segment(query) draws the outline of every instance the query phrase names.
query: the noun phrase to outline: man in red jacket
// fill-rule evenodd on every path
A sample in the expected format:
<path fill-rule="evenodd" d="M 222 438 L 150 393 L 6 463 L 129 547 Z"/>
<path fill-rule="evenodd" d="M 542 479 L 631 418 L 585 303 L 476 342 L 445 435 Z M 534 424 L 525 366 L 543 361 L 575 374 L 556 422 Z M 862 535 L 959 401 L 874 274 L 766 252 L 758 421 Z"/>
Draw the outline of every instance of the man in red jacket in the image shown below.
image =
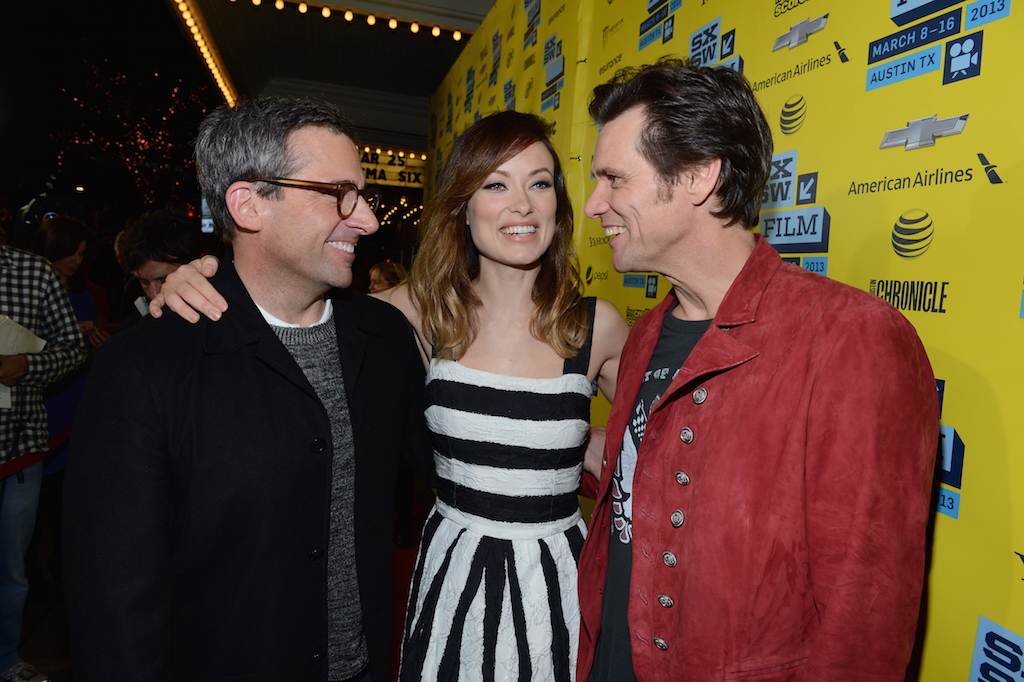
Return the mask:
<path fill-rule="evenodd" d="M 667 61 L 622 73 L 596 89 L 590 115 L 602 126 L 592 162 L 597 185 L 584 210 L 605 228 L 617 271 L 654 271 L 666 276 L 674 289 L 661 304 L 636 323 L 623 352 L 594 517 L 579 563 L 582 624 L 579 681 L 862 680 L 902 682 L 914 640 L 925 568 L 925 538 L 939 426 L 936 386 L 927 356 L 913 327 L 897 310 L 875 296 L 789 265 L 754 231 L 772 156 L 771 132 L 745 78 L 730 69 L 691 68 L 681 62 Z"/>

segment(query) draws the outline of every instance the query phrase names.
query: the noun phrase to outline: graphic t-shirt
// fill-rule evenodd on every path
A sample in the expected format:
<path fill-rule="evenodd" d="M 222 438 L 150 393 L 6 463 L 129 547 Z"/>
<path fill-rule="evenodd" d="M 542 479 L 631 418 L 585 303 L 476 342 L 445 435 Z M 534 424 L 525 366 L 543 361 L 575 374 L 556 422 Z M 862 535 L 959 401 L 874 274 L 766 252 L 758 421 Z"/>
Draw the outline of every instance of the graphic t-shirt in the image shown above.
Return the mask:
<path fill-rule="evenodd" d="M 632 492 L 634 473 L 649 414 L 661 398 L 701 337 L 710 326 L 711 320 L 691 321 L 676 318 L 670 313 L 665 316 L 660 336 L 649 364 L 625 433 L 611 483 L 612 509 L 608 564 L 602 607 L 602 623 L 589 682 L 635 682 L 632 665 L 627 614 L 630 590 L 632 550 Z"/>

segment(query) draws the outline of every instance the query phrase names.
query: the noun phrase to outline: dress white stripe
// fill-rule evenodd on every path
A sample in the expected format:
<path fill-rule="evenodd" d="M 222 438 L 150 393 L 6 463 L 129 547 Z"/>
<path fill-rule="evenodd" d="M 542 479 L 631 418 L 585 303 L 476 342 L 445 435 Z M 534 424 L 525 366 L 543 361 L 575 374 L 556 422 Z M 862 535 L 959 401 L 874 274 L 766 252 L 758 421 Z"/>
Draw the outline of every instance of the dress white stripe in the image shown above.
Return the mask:
<path fill-rule="evenodd" d="M 427 425 L 436 434 L 467 440 L 485 441 L 502 445 L 515 446 L 522 444 L 524 429 L 528 429 L 532 439 L 531 447 L 538 449 L 559 449 L 576 447 L 587 432 L 589 427 L 587 423 L 577 419 L 546 421 L 521 420 L 491 415 L 474 414 L 434 405 L 425 410 Z"/>
<path fill-rule="evenodd" d="M 582 464 L 560 469 L 547 470 L 498 468 L 481 465 L 470 464 L 446 457 L 435 451 L 435 465 L 438 476 L 444 479 L 455 482 L 461 487 L 466 487 L 476 490 L 515 497 L 541 496 L 548 497 L 573 492 L 579 487 L 582 469 Z"/>
<path fill-rule="evenodd" d="M 585 376 L 578 374 L 566 374 L 550 378 L 527 378 L 498 374 L 468 367 L 455 361 L 433 359 L 428 372 L 427 382 L 434 380 L 442 380 L 508 391 L 519 391 L 540 394 L 550 395 L 568 392 L 573 392 L 588 396 L 592 395 L 591 385 Z"/>

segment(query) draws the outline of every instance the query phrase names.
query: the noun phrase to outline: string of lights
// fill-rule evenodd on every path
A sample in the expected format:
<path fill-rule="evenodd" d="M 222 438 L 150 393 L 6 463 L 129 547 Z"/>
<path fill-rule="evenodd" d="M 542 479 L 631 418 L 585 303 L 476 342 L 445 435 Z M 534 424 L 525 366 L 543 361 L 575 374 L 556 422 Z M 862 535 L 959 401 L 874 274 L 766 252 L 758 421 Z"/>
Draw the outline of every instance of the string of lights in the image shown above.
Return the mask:
<path fill-rule="evenodd" d="M 346 21 L 351 22 L 357 17 L 365 20 L 368 25 L 373 26 L 379 21 L 386 21 L 389 28 L 396 31 L 400 25 L 405 25 L 413 34 L 417 33 L 422 29 L 429 28 L 432 36 L 440 37 L 442 33 L 449 33 L 455 42 L 461 41 L 464 35 L 472 35 L 472 31 L 465 31 L 452 27 L 438 24 L 422 25 L 417 22 L 394 16 L 363 12 L 323 3 L 288 0 L 275 0 L 274 5 L 277 10 L 284 10 L 287 4 L 295 5 L 300 13 L 305 14 L 312 8 L 319 8 L 322 17 L 328 19 L 336 12 L 340 13 Z M 255 6 L 260 6 L 263 0 L 249 0 Z M 229 0 L 234 3 L 240 0 Z"/>
<path fill-rule="evenodd" d="M 196 45 L 218 87 L 229 105 L 233 106 L 238 99 L 236 89 L 222 68 L 222 61 L 211 41 L 207 39 L 208 31 L 204 34 L 201 24 L 201 15 L 185 0 L 179 0 L 177 7 L 186 28 L 191 34 Z"/>
<path fill-rule="evenodd" d="M 432 36 L 438 38 L 444 33 L 449 33 L 454 41 L 461 41 L 464 35 L 471 36 L 472 32 L 438 24 L 427 25 L 398 17 L 366 13 L 321 3 L 289 0 L 273 0 L 276 10 L 283 11 L 287 5 L 294 5 L 300 14 L 307 14 L 311 8 L 319 8 L 321 17 L 328 20 L 334 12 L 340 13 L 344 20 L 350 22 L 359 17 L 372 27 L 379 21 L 386 21 L 390 30 L 397 30 L 401 24 L 405 26 L 415 35 L 422 29 L 429 29 Z M 236 89 L 223 68 L 220 56 L 209 37 L 209 32 L 203 30 L 201 13 L 186 0 L 179 0 L 177 7 L 182 21 L 192 37 L 213 78 L 229 105 L 233 106 L 238 98 Z M 260 6 L 263 0 L 248 0 L 255 6 Z M 240 0 L 229 0 L 233 3 Z"/>
<path fill-rule="evenodd" d="M 407 152 L 403 150 L 399 150 L 377 147 L 364 146 L 363 151 L 366 153 L 374 152 L 378 155 L 386 154 L 388 156 L 392 156 L 396 155 L 400 158 L 404 158 L 407 156 L 411 159 L 415 159 L 418 155 L 424 162 L 427 158 L 426 153 L 414 152 Z"/>

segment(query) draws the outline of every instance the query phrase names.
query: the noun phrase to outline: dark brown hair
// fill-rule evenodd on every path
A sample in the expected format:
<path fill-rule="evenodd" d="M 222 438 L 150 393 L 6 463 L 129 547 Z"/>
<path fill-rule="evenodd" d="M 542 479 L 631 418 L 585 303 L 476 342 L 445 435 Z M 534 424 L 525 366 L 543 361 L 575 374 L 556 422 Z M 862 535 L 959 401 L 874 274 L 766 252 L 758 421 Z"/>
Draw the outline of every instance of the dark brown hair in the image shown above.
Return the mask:
<path fill-rule="evenodd" d="M 538 116 L 510 111 L 495 114 L 474 123 L 458 138 L 440 178 L 438 191 L 424 211 L 425 229 L 421 249 L 412 268 L 409 282 L 412 295 L 421 315 L 424 332 L 434 345 L 437 358 L 460 359 L 475 337 L 475 310 L 481 303 L 471 286 L 480 273 L 480 259 L 466 223 L 466 211 L 469 200 L 497 168 L 535 143 L 541 142 L 552 155 L 554 184 L 557 201 L 555 234 L 551 246 L 543 255 L 532 293 L 536 308 L 532 324 L 534 336 L 548 343 L 561 357 L 573 357 L 584 342 L 587 332 L 585 307 L 580 294 L 581 284 L 573 239 L 573 213 L 559 157 L 550 141 L 551 126 Z"/>
<path fill-rule="evenodd" d="M 609 82 L 596 87 L 589 111 L 595 123 L 603 125 L 635 107 L 642 107 L 647 117 L 637 143 L 637 150 L 654 168 L 666 188 L 671 188 L 683 171 L 717 158 L 722 160 L 716 193 L 720 207 L 711 215 L 752 229 L 758 222 L 763 190 L 769 174 L 773 147 L 771 131 L 748 83 L 742 74 L 728 68 L 692 67 L 684 60 L 665 58 L 655 64 L 620 70 Z"/>
<path fill-rule="evenodd" d="M 75 254 L 82 243 L 88 241 L 89 233 L 85 223 L 71 216 L 57 215 L 44 220 L 33 237 L 29 250 L 45 258 L 52 263 Z M 67 284 L 69 289 L 75 293 L 81 293 L 84 289 L 85 273 L 81 266 L 68 280 Z"/>

